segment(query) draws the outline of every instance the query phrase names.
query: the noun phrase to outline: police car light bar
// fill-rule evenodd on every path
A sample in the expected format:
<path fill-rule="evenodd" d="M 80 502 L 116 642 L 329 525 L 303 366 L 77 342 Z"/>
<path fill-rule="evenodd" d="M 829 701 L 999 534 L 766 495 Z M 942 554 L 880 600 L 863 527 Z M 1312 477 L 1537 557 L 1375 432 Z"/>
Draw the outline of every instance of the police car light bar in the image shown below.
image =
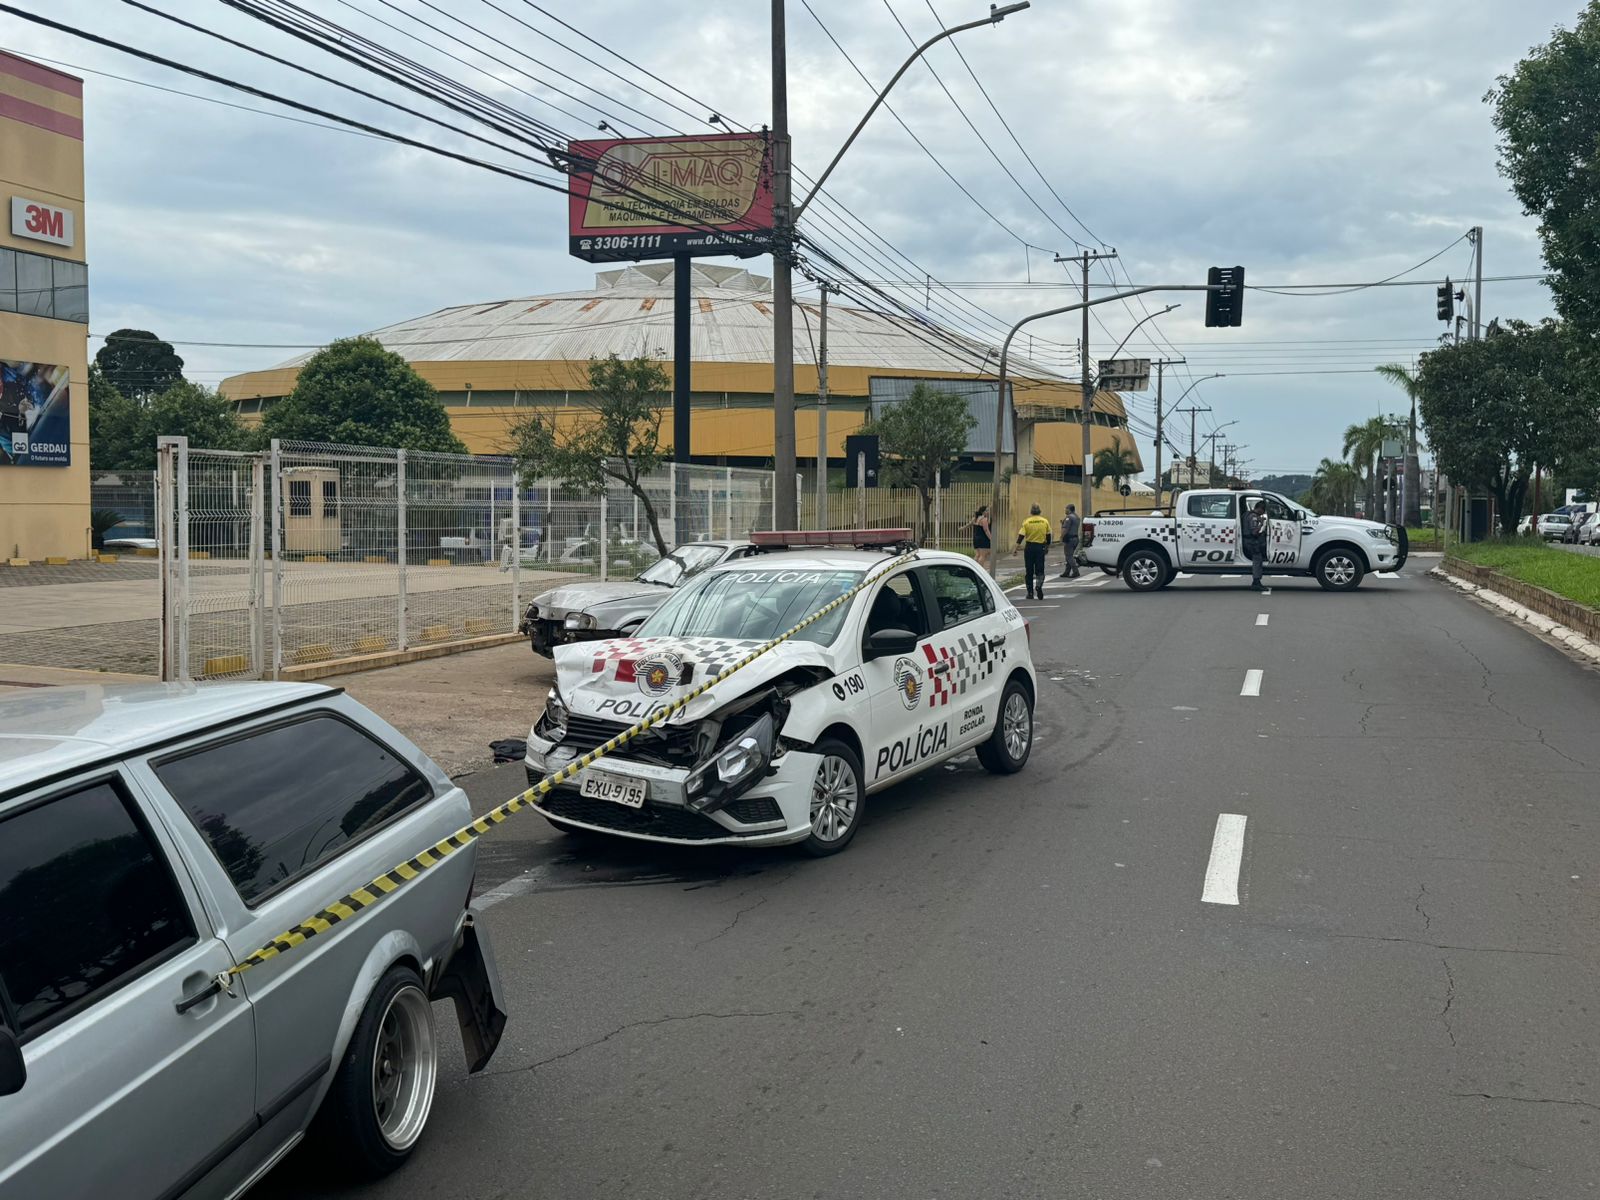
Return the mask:
<path fill-rule="evenodd" d="M 908 528 L 896 529 L 763 531 L 750 533 L 751 544 L 759 548 L 828 547 L 851 547 L 861 549 L 873 549 L 910 544 L 912 531 Z"/>

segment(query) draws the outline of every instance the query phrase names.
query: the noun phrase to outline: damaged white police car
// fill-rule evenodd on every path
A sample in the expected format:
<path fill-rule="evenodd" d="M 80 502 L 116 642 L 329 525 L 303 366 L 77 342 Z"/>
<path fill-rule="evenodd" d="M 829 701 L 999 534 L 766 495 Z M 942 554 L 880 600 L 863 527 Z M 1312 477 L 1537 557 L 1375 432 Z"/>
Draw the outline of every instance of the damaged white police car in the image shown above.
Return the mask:
<path fill-rule="evenodd" d="M 871 582 L 851 599 L 536 802 L 556 828 L 670 843 L 768 845 L 799 843 L 816 856 L 837 853 L 850 843 L 865 816 L 866 796 L 970 749 L 992 773 L 1020 771 L 1031 752 L 1036 688 L 1026 622 L 996 584 L 963 556 L 894 546 L 909 532 L 877 530 L 830 534 L 755 534 L 764 553 L 711 570 L 672 596 L 632 637 L 555 648 L 557 684 L 529 736 L 526 763 L 530 783 L 540 780 L 701 684 L 865 581 Z M 840 549 L 816 545 L 824 538 L 868 548 Z"/>

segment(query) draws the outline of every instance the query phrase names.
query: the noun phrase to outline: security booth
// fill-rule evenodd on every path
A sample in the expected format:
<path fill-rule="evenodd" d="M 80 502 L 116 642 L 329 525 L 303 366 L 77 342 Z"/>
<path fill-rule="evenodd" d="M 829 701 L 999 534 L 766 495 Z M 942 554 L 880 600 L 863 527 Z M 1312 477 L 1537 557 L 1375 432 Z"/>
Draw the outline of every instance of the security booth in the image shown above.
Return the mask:
<path fill-rule="evenodd" d="M 302 555 L 335 553 L 342 548 L 342 531 L 340 513 L 340 476 L 337 469 L 322 467 L 291 467 L 282 471 L 283 502 L 283 546 L 285 553 Z"/>

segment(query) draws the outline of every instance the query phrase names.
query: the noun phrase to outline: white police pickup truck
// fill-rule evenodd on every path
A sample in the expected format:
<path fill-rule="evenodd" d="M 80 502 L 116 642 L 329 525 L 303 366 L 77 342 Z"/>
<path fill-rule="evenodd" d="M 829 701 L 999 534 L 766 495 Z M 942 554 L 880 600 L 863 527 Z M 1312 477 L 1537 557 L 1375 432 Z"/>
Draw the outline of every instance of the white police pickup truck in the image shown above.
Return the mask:
<path fill-rule="evenodd" d="M 1083 557 L 1087 562 L 1121 574 L 1129 589 L 1146 592 L 1167 586 L 1180 574 L 1239 574 L 1251 567 L 1242 550 L 1242 517 L 1261 500 L 1268 506 L 1269 532 L 1264 567 L 1265 574 L 1311 576 L 1326 590 L 1353 591 L 1368 572 L 1391 573 L 1402 569 L 1409 551 L 1405 529 L 1361 519 L 1317 515 L 1275 493 L 1252 490 L 1200 490 L 1184 492 L 1177 499 L 1173 516 L 1097 516 L 1083 525 Z"/>

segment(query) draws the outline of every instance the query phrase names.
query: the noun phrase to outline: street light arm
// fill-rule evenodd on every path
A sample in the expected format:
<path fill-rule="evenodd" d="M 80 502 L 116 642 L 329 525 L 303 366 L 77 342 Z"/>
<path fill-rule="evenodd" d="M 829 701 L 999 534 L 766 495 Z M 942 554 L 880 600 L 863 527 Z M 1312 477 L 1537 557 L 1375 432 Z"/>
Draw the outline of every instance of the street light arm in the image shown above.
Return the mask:
<path fill-rule="evenodd" d="M 1174 303 L 1161 310 L 1149 313 L 1135 324 L 1108 358 L 1114 360 L 1140 326 L 1148 321 L 1171 312 L 1182 305 Z"/>
<path fill-rule="evenodd" d="M 997 8 L 991 6 L 990 16 L 945 29 L 916 48 L 880 92 L 827 167 L 817 179 L 810 191 L 793 211 L 788 223 L 792 229 L 862 130 L 885 100 L 889 92 L 910 67 L 933 45 L 958 33 L 987 25 L 996 24 L 1008 14 L 1028 8 L 1030 3 L 1024 2 Z"/>

